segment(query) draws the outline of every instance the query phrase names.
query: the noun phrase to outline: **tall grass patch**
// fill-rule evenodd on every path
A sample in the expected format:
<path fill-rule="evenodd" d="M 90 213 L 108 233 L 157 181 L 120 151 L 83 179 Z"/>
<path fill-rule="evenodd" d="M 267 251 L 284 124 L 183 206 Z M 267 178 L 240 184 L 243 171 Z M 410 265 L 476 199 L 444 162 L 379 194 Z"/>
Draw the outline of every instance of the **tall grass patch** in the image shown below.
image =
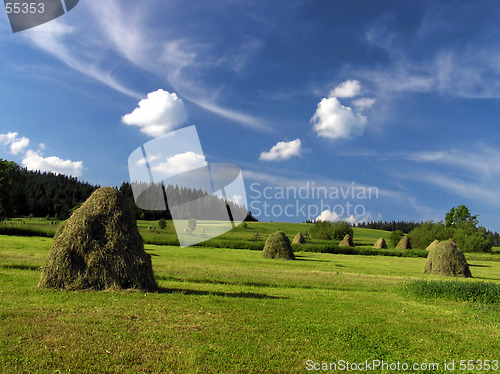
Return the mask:
<path fill-rule="evenodd" d="M 405 294 L 422 298 L 428 298 L 432 299 L 443 298 L 461 301 L 467 301 L 485 304 L 500 304 L 500 285 L 494 283 L 480 282 L 447 281 L 415 280 L 415 281 L 405 284 L 401 291 Z"/>

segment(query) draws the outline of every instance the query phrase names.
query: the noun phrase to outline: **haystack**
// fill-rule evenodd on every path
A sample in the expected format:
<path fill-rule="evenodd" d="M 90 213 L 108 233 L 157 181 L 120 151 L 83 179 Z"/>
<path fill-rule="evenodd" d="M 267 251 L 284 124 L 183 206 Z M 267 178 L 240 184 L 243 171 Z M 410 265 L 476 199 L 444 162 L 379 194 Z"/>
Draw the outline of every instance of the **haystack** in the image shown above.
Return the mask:
<path fill-rule="evenodd" d="M 353 241 L 350 234 L 347 234 L 339 243 L 339 247 L 353 247 L 354 245 Z"/>
<path fill-rule="evenodd" d="M 375 244 L 373 248 L 376 249 L 387 249 L 387 244 L 384 238 L 380 238 Z"/>
<path fill-rule="evenodd" d="M 302 244 L 306 242 L 306 241 L 304 237 L 300 231 L 294 238 L 292 242 L 292 244 Z"/>
<path fill-rule="evenodd" d="M 269 258 L 278 258 L 290 260 L 294 260 L 295 258 L 289 239 L 283 231 L 277 231 L 269 236 L 265 243 L 263 251 L 263 256 Z"/>
<path fill-rule="evenodd" d="M 455 243 L 450 241 L 443 241 L 430 250 L 424 269 L 424 273 L 452 276 L 467 277 L 472 277 L 468 264 L 463 253 Z"/>
<path fill-rule="evenodd" d="M 437 240 L 435 240 L 427 246 L 426 250 L 429 251 L 430 251 L 434 248 L 440 243 L 439 240 L 435 239 Z"/>
<path fill-rule="evenodd" d="M 399 242 L 396 248 L 397 249 L 411 249 L 411 245 L 408 236 L 404 236 Z"/>
<path fill-rule="evenodd" d="M 133 213 L 127 201 L 120 192 L 110 187 L 97 189 L 82 206 L 74 212 L 70 218 L 63 224 L 56 234 L 54 242 L 49 253 L 48 263 L 44 270 L 39 283 L 39 287 L 75 290 L 80 289 L 93 289 L 97 290 L 114 289 L 126 289 L 131 288 L 150 291 L 157 290 L 157 285 L 153 275 L 151 256 L 145 252 L 142 239 L 139 234 Z"/>

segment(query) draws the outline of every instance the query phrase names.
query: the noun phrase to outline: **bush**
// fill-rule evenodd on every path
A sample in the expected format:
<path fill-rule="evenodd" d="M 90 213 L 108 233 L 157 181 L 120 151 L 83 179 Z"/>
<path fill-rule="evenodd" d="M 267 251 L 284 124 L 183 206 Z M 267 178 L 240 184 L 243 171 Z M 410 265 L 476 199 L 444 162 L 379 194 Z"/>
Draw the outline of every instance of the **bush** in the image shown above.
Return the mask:
<path fill-rule="evenodd" d="M 344 239 L 346 235 L 351 235 L 350 236 L 352 240 L 354 236 L 353 234 L 353 230 L 350 224 L 344 221 L 340 222 L 337 222 L 333 224 L 332 223 L 333 233 L 332 239 L 337 240 L 342 240 Z"/>
<path fill-rule="evenodd" d="M 390 236 L 390 240 L 392 244 L 392 245 L 396 247 L 404 236 L 404 235 L 403 231 L 399 230 L 395 230 L 397 231 L 393 231 Z"/>
<path fill-rule="evenodd" d="M 164 229 L 166 228 L 167 224 L 166 225 L 166 220 L 163 218 L 161 218 L 158 222 L 158 227 L 163 230 Z"/>
<path fill-rule="evenodd" d="M 491 243 L 485 230 L 481 228 L 477 229 L 470 226 L 448 227 L 441 222 L 436 223 L 431 221 L 428 221 L 420 225 L 408 235 L 413 247 L 418 248 L 425 248 L 435 240 L 444 241 L 453 237 L 463 252 L 491 252 Z"/>
<path fill-rule="evenodd" d="M 312 237 L 316 239 L 323 240 L 331 240 L 334 232 L 333 225 L 332 223 L 328 221 L 323 221 L 325 222 L 319 222 L 314 224 L 310 230 Z"/>

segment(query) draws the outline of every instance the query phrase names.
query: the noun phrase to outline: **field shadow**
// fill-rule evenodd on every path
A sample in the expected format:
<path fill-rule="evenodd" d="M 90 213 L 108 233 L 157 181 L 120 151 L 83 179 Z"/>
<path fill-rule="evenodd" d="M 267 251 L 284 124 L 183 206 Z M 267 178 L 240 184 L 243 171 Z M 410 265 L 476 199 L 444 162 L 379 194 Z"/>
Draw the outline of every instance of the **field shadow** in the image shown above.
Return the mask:
<path fill-rule="evenodd" d="M 207 296 L 211 295 L 228 297 L 237 298 L 242 298 L 265 299 L 287 299 L 284 297 L 280 297 L 267 295 L 258 293 L 248 292 L 243 292 L 231 293 L 227 292 L 207 291 L 195 290 L 172 288 L 164 288 L 160 287 L 157 292 L 161 294 L 166 294 L 181 293 L 185 295 L 192 295 Z"/>
<path fill-rule="evenodd" d="M 326 260 L 313 259 L 303 258 L 300 256 L 295 255 L 295 260 L 300 261 L 318 262 L 322 262 L 326 263 L 327 262 L 331 262 Z"/>
<path fill-rule="evenodd" d="M 469 264 L 469 267 L 491 267 L 491 265 L 479 265 Z"/>

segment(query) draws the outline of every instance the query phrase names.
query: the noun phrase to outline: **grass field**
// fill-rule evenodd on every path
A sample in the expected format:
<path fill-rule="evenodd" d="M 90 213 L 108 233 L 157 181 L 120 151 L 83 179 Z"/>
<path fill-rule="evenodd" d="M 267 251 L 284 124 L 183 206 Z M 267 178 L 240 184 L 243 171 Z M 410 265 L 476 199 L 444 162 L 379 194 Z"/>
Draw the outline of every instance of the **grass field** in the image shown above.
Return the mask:
<path fill-rule="evenodd" d="M 296 253 L 298 261 L 267 260 L 257 251 L 197 247 L 147 246 L 161 290 L 157 293 L 125 292 L 76 292 L 41 290 L 35 287 L 40 276 L 39 267 L 45 265 L 52 238 L 0 236 L 0 372 L 11 373 L 280 373 L 307 372 L 307 364 L 345 360 L 356 363 L 378 359 L 386 363 L 439 364 L 440 370 L 420 370 L 416 372 L 446 373 L 442 363 L 455 360 L 456 372 L 471 372 L 459 369 L 459 360 L 500 360 L 500 305 L 442 299 L 417 298 L 402 292 L 406 284 L 415 280 L 450 280 L 446 278 L 422 274 L 426 258 L 407 258 L 376 256 L 351 256 L 304 252 Z M 500 283 L 500 263 L 497 254 L 467 255 L 474 279 L 460 281 Z M 281 224 L 248 224 L 261 232 L 273 231 Z M 369 230 L 358 236 L 360 240 L 375 240 L 383 234 Z M 299 228 L 286 226 L 285 233 L 295 235 Z M 230 235 L 240 235 L 237 230 Z"/>

